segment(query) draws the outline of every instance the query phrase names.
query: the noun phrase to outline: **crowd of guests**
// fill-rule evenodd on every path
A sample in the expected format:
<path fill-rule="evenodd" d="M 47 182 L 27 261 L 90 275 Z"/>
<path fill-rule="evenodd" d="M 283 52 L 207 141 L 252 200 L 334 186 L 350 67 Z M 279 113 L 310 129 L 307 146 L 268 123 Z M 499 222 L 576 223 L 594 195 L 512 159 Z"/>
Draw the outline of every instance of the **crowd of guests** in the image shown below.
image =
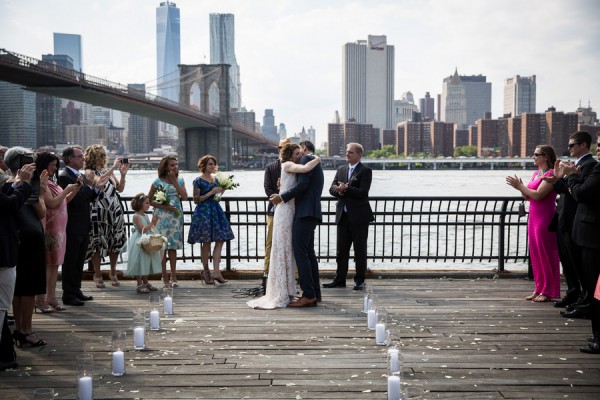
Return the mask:
<path fill-rule="evenodd" d="M 0 370 L 17 367 L 13 345 L 39 347 L 48 343 L 33 331 L 32 318 L 34 310 L 46 313 L 63 311 L 68 306 L 81 306 L 94 298 L 84 294 L 81 289 L 84 263 L 92 263 L 96 288 L 106 288 L 100 267 L 106 257 L 110 264 L 109 280 L 112 286 L 120 286 L 116 266 L 119 255 L 127 245 L 128 261 L 126 275 L 137 279 L 137 292 L 146 293 L 159 289 L 148 282 L 148 275 L 161 272 L 164 287 L 177 287 L 176 252 L 183 246 L 183 215 L 181 201 L 188 198 L 184 181 L 179 175 L 177 159 L 171 156 L 163 157 L 158 168 L 158 177 L 152 184 L 148 194 L 140 193 L 133 198 L 131 206 L 134 211 L 132 233 L 128 240 L 123 209 L 119 195 L 124 190 L 129 164 L 127 159 L 117 156 L 110 164 L 104 146 L 92 145 L 85 149 L 75 145 L 65 148 L 62 154 L 64 168 L 60 171 L 60 159 L 50 152 L 35 153 L 29 149 L 21 147 L 8 148 L 0 146 L 0 318 L 3 324 L 0 342 Z M 201 174 L 194 182 L 194 201 L 196 205 L 188 238 L 189 244 L 200 243 L 205 283 L 226 282 L 220 272 L 220 254 L 224 241 L 233 239 L 233 232 L 215 195 L 224 192 L 214 174 L 218 169 L 216 157 L 206 155 L 197 162 Z M 145 234 L 155 234 L 165 241 L 164 250 L 148 252 L 141 246 L 140 237 Z M 62 266 L 62 304 L 57 299 L 58 266 Z M 212 252 L 213 272 L 209 270 L 210 243 L 216 243 Z M 14 330 L 10 332 L 8 311 L 12 306 Z M 152 220 L 146 214 L 152 205 L 154 209 Z M 166 267 L 168 257 L 170 272 Z"/>
<path fill-rule="evenodd" d="M 519 191 L 525 200 L 529 201 L 528 237 L 531 266 L 535 284 L 533 292 L 524 299 L 540 303 L 556 300 L 553 306 L 566 309 L 559 314 L 567 318 L 590 318 L 592 322 L 592 334 L 580 349 L 583 353 L 600 354 L 600 236 L 600 163 L 591 155 L 592 136 L 586 131 L 577 131 L 570 136 L 567 146 L 571 157 L 576 158 L 575 162 L 557 160 L 555 150 L 550 145 L 539 145 L 534 149 L 533 160 L 537 169 L 527 184 L 515 175 L 506 178 L 507 183 Z M 567 284 L 565 297 L 560 298 L 560 264 Z M 597 155 L 600 159 L 600 136 L 596 148 Z"/>

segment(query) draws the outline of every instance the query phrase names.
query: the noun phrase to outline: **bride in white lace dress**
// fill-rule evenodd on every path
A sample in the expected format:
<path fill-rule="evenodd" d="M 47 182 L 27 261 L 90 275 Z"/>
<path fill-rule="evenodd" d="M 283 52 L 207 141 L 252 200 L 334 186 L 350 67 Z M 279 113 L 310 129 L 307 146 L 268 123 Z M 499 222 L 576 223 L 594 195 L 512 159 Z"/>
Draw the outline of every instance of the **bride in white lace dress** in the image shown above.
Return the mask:
<path fill-rule="evenodd" d="M 270 265 L 265 296 L 246 302 L 250 307 L 258 309 L 272 309 L 286 307 L 290 301 L 296 294 L 296 285 L 294 271 L 295 263 L 292 246 L 292 227 L 295 210 L 295 203 L 293 199 L 286 203 L 281 203 L 275 207 Z M 280 192 L 286 191 L 296 183 L 296 174 L 309 172 L 320 162 L 320 158 L 316 157 L 305 165 L 297 164 L 302 155 L 299 145 L 295 144 L 287 144 L 280 150 L 281 167 Z"/>

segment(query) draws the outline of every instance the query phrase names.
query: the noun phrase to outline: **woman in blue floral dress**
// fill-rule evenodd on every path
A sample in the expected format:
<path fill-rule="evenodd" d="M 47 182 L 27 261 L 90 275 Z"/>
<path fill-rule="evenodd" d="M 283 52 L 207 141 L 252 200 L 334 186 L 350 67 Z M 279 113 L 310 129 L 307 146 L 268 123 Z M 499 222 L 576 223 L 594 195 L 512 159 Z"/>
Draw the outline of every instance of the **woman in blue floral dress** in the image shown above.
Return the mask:
<path fill-rule="evenodd" d="M 156 227 L 157 231 L 168 239 L 167 249 L 164 253 L 162 261 L 162 274 L 163 282 L 166 287 L 172 286 L 177 287 L 179 286 L 176 275 L 176 250 L 183 248 L 183 213 L 181 200 L 187 200 L 188 197 L 183 178 L 178 177 L 179 172 L 177 159 L 173 156 L 166 156 L 161 159 L 158 168 L 158 177 L 152 184 L 148 196 L 151 200 L 150 203 L 154 209 L 154 213 L 160 217 L 159 221 Z M 168 254 L 170 265 L 170 280 L 167 274 L 166 265 L 166 258 Z"/>
<path fill-rule="evenodd" d="M 233 239 L 234 235 L 226 216 L 218 201 L 214 199 L 215 195 L 224 193 L 224 189 L 219 187 L 218 180 L 213 176 L 217 171 L 217 159 L 211 155 L 207 155 L 198 160 L 198 169 L 203 173 L 193 181 L 193 200 L 197 205 L 192 216 L 188 239 L 189 244 L 201 243 L 201 257 L 204 270 L 202 275 L 206 284 L 214 284 L 214 280 L 220 283 L 227 282 L 222 276 L 220 270 L 220 264 L 221 252 L 224 242 Z M 213 253 L 213 270 L 212 277 L 209 269 L 208 262 L 211 242 L 215 242 Z"/>

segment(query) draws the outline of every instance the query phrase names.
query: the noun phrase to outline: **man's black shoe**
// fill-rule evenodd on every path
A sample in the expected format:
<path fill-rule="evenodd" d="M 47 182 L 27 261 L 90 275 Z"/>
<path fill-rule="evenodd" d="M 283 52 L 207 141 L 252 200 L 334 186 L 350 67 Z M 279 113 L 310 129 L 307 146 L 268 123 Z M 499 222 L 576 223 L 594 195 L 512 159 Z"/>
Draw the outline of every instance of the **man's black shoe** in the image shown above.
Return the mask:
<path fill-rule="evenodd" d="M 353 290 L 364 290 L 365 286 L 364 282 L 356 282 L 354 285 Z"/>
<path fill-rule="evenodd" d="M 584 353 L 591 354 L 600 354 L 600 343 L 596 342 L 592 343 L 588 343 L 588 346 L 580 347 L 580 351 Z"/>
<path fill-rule="evenodd" d="M 574 301 L 570 298 L 565 296 L 559 301 L 554 302 L 554 307 L 561 308 L 567 307 L 568 306 L 574 303 Z M 567 310 L 570 311 L 572 310 Z"/>
<path fill-rule="evenodd" d="M 14 361 L 0 361 L 0 371 L 4 371 L 7 369 L 13 369 L 18 367 L 18 363 Z"/>
<path fill-rule="evenodd" d="M 88 296 L 81 293 L 77 295 L 77 298 L 81 301 L 89 301 L 93 300 L 93 296 Z"/>
<path fill-rule="evenodd" d="M 73 298 L 69 299 L 63 299 L 63 304 L 67 305 L 76 306 L 83 306 L 85 303 L 77 298 Z"/>
<path fill-rule="evenodd" d="M 322 284 L 322 287 L 325 288 L 334 288 L 338 287 L 340 288 L 344 288 L 346 287 L 346 283 L 345 282 L 341 282 L 331 281 L 332 282 Z"/>
<path fill-rule="evenodd" d="M 589 318 L 589 312 L 577 308 L 572 311 L 562 311 L 560 312 L 561 316 L 565 317 L 566 318 Z"/>

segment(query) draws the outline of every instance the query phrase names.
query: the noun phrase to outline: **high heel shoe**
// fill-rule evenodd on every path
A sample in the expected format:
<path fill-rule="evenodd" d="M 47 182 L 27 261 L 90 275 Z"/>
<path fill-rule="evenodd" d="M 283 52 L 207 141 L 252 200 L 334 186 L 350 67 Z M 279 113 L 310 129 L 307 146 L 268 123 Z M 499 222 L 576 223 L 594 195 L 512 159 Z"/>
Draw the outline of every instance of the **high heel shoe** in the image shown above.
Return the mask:
<path fill-rule="evenodd" d="M 102 276 L 98 277 L 94 277 L 93 279 L 97 288 L 102 289 L 106 287 L 103 280 Z"/>
<path fill-rule="evenodd" d="M 22 347 L 22 342 L 25 341 L 24 335 L 19 331 L 15 330 L 14 330 L 12 334 L 12 338 L 16 346 L 20 348 Z"/>
<path fill-rule="evenodd" d="M 42 313 L 46 314 L 47 313 L 51 313 L 55 311 L 55 309 L 51 306 L 46 303 L 37 303 L 37 301 L 34 305 L 34 310 L 37 314 L 37 310 L 38 310 Z"/>
<path fill-rule="evenodd" d="M 211 276 L 210 271 L 206 270 L 203 270 L 202 275 L 203 281 L 204 279 L 205 284 L 210 285 L 214 285 L 214 281 L 212 277 Z"/>
<path fill-rule="evenodd" d="M 114 275 L 110 275 L 109 273 L 109 277 L 111 281 L 111 285 L 114 287 L 116 287 L 120 286 L 120 283 L 118 279 L 116 274 Z"/>
<path fill-rule="evenodd" d="M 219 271 L 212 273 L 212 277 L 213 279 L 221 284 L 228 282 L 228 280 L 224 279 Z"/>
<path fill-rule="evenodd" d="M 23 342 L 35 347 L 46 346 L 47 342 L 40 338 L 34 333 L 36 332 L 32 332 L 28 334 L 21 333 L 22 336 L 21 347 Z"/>

